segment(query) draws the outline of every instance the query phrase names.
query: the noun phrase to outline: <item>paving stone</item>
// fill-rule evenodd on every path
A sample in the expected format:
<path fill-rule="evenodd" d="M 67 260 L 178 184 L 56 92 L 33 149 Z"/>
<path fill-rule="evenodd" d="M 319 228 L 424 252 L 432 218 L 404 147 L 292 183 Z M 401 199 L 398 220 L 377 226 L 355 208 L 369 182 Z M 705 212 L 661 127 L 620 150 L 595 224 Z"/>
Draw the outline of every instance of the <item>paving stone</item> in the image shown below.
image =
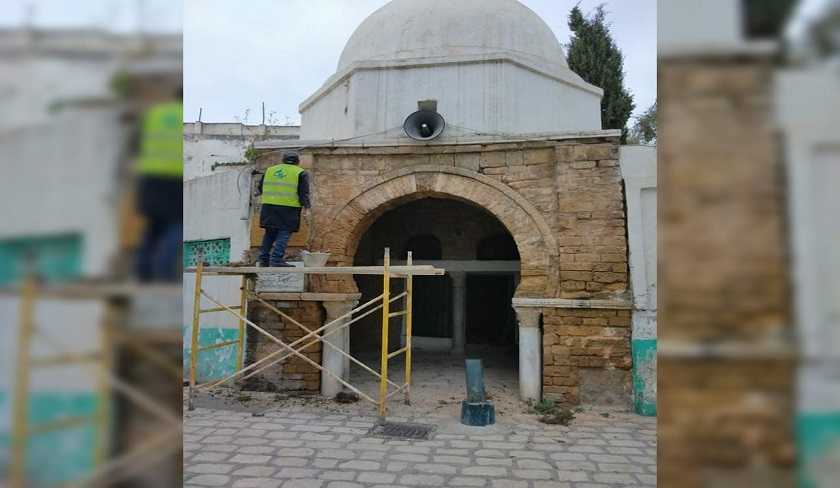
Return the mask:
<path fill-rule="evenodd" d="M 462 474 L 466 475 L 481 476 L 495 476 L 495 477 L 507 475 L 507 471 L 505 468 L 493 466 L 475 466 L 462 469 Z"/>
<path fill-rule="evenodd" d="M 379 470 L 381 466 L 381 463 L 372 461 L 352 460 L 339 465 L 339 469 L 367 470 L 368 471 Z"/>
<path fill-rule="evenodd" d="M 306 466 L 309 462 L 309 458 L 293 457 L 274 457 L 271 462 L 275 465 L 282 467 L 301 467 Z"/>
<path fill-rule="evenodd" d="M 471 458 L 464 456 L 434 456 L 433 461 L 437 463 L 443 463 L 456 464 L 467 465 L 471 464 Z"/>
<path fill-rule="evenodd" d="M 560 481 L 588 481 L 589 479 L 587 473 L 580 471 L 572 471 L 558 470 L 554 472 Z"/>
<path fill-rule="evenodd" d="M 630 475 L 621 473 L 597 473 L 593 475 L 593 479 L 598 482 L 600 482 L 616 484 L 620 483 L 625 484 L 635 484 L 636 480 Z"/>
<path fill-rule="evenodd" d="M 528 482 L 526 481 L 502 480 L 495 479 L 491 481 L 492 488 L 528 488 Z"/>
<path fill-rule="evenodd" d="M 330 481 L 326 486 L 326 488 L 364 488 L 364 485 L 357 483 L 350 482 L 344 481 Z"/>
<path fill-rule="evenodd" d="M 479 442 L 474 441 L 452 440 L 454 441 L 450 441 L 450 445 L 455 448 L 479 448 Z"/>
<path fill-rule="evenodd" d="M 295 467 L 285 467 L 280 469 L 274 476 L 277 478 L 315 478 L 319 471 L 312 469 L 301 468 Z"/>
<path fill-rule="evenodd" d="M 365 472 L 358 475 L 357 481 L 365 483 L 371 483 L 384 484 L 393 483 L 396 478 L 396 474 L 385 473 L 381 473 Z"/>
<path fill-rule="evenodd" d="M 588 456 L 589 460 L 597 462 L 608 463 L 627 463 L 628 461 L 627 457 L 617 455 L 597 454 L 592 454 Z"/>
<path fill-rule="evenodd" d="M 229 462 L 239 464 L 263 464 L 268 462 L 272 458 L 267 455 L 239 454 L 238 454 L 230 459 Z"/>
<path fill-rule="evenodd" d="M 283 488 L 321 488 L 326 481 L 315 479 L 295 479 L 286 482 L 283 484 Z"/>
<path fill-rule="evenodd" d="M 443 477 L 438 475 L 418 474 L 410 474 L 402 476 L 399 480 L 399 483 L 411 486 L 424 486 L 441 487 L 445 486 Z"/>
<path fill-rule="evenodd" d="M 579 453 L 575 453 L 560 452 L 548 454 L 550 458 L 559 461 L 586 461 L 587 458 L 585 454 Z"/>
<path fill-rule="evenodd" d="M 240 446 L 237 450 L 238 453 L 249 454 L 270 454 L 275 452 L 275 448 L 270 446 Z"/>
<path fill-rule="evenodd" d="M 479 457 L 475 459 L 475 464 L 483 466 L 504 466 L 509 467 L 513 465 L 513 460 L 510 458 L 483 458 Z"/>
<path fill-rule="evenodd" d="M 533 481 L 533 488 L 571 488 L 571 484 L 565 482 L 549 481 Z"/>
<path fill-rule="evenodd" d="M 473 453 L 477 456 L 484 457 L 509 457 L 505 453 L 499 450 L 482 449 Z"/>
<path fill-rule="evenodd" d="M 230 482 L 230 477 L 228 476 L 217 474 L 204 474 L 191 478 L 188 483 L 201 486 L 228 486 Z"/>
<path fill-rule="evenodd" d="M 242 468 L 233 472 L 232 475 L 237 476 L 243 476 L 258 477 L 267 478 L 271 476 L 277 469 L 269 466 L 247 466 L 249 467 Z"/>
<path fill-rule="evenodd" d="M 257 437 L 237 437 L 233 439 L 232 444 L 241 446 L 248 445 L 256 445 L 267 444 L 271 441 L 267 438 Z"/>
<path fill-rule="evenodd" d="M 351 451 L 343 449 L 320 449 L 322 450 L 317 450 L 314 454 L 315 457 L 327 458 L 344 459 L 351 459 L 355 457 L 355 454 Z"/>
<path fill-rule="evenodd" d="M 338 459 L 316 459 L 311 462 L 313 467 L 323 469 L 332 469 L 336 467 L 339 461 Z"/>
<path fill-rule="evenodd" d="M 427 462 L 429 457 L 425 455 L 415 454 L 394 454 L 396 455 L 391 455 L 389 459 L 398 461 L 417 462 Z"/>
<path fill-rule="evenodd" d="M 449 486 L 460 486 L 477 487 L 481 487 L 486 486 L 487 480 L 482 478 L 470 477 L 459 476 L 451 479 L 448 481 Z"/>
<path fill-rule="evenodd" d="M 207 464 L 201 463 L 203 464 L 191 464 L 186 467 L 185 471 L 193 473 L 206 474 L 226 474 L 234 468 L 234 465 L 230 464 L 223 464 L 219 463 Z"/>
<path fill-rule="evenodd" d="M 283 484 L 283 480 L 277 480 L 270 478 L 266 478 L 244 478 L 234 481 L 232 488 L 279 488 Z"/>
<path fill-rule="evenodd" d="M 642 482 L 648 484 L 656 485 L 657 479 L 656 475 L 640 474 L 636 474 L 635 476 Z"/>
<path fill-rule="evenodd" d="M 599 470 L 606 472 L 638 473 L 643 473 L 644 469 L 640 466 L 629 464 L 616 464 L 602 463 L 598 465 Z"/>
<path fill-rule="evenodd" d="M 277 450 L 276 453 L 277 456 L 300 457 L 310 457 L 314 455 L 315 451 L 314 449 L 303 447 L 299 448 L 282 448 Z"/>
<path fill-rule="evenodd" d="M 531 479 L 551 479 L 551 471 L 546 470 L 528 469 L 523 470 L 519 469 L 515 469 L 511 471 L 516 478 Z"/>
<path fill-rule="evenodd" d="M 406 462 L 389 462 L 386 467 L 386 471 L 391 472 L 398 472 L 403 471 L 408 467 L 408 463 Z"/>
<path fill-rule="evenodd" d="M 341 480 L 346 481 L 355 479 L 358 473 L 351 471 L 325 471 L 320 473 L 318 477 L 325 480 Z"/>
<path fill-rule="evenodd" d="M 203 439 L 201 443 L 214 444 L 230 444 L 233 440 L 233 436 L 229 435 L 223 436 L 208 436 Z"/>
<path fill-rule="evenodd" d="M 553 466 L 546 462 L 541 460 L 529 459 L 524 459 L 520 460 L 517 460 L 516 464 L 518 468 L 523 469 L 546 469 L 550 470 L 553 469 Z"/>
<path fill-rule="evenodd" d="M 199 450 L 203 451 L 214 452 L 229 452 L 227 453 L 233 452 L 237 450 L 237 446 L 226 444 L 209 444 L 204 446 Z"/>
<path fill-rule="evenodd" d="M 545 455 L 544 453 L 525 450 L 514 450 L 509 453 L 511 457 L 518 458 L 544 459 Z"/>
<path fill-rule="evenodd" d="M 365 460 L 380 461 L 384 460 L 385 456 L 386 456 L 386 452 L 378 451 L 367 451 L 363 452 L 359 455 L 359 459 Z"/>
<path fill-rule="evenodd" d="M 205 462 L 218 462 L 223 461 L 230 457 L 230 453 L 218 452 L 199 452 L 190 458 L 190 464 L 194 463 Z"/>
<path fill-rule="evenodd" d="M 412 467 L 417 471 L 426 473 L 437 474 L 454 474 L 458 471 L 454 466 L 443 464 L 417 464 Z"/>

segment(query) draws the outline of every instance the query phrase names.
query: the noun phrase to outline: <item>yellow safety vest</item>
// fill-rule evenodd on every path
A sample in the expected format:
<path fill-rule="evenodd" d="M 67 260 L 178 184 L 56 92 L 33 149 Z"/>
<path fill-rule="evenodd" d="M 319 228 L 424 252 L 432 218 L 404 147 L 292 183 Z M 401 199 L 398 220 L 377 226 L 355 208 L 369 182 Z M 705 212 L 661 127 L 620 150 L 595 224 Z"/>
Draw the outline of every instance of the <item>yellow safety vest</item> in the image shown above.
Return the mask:
<path fill-rule="evenodd" d="M 157 105 L 151 108 L 146 114 L 143 121 L 140 154 L 136 170 L 138 174 L 171 178 L 181 178 L 183 174 L 183 108 L 181 102 L 171 102 Z"/>
<path fill-rule="evenodd" d="M 299 199 L 298 190 L 298 184 L 301 174 L 305 171 L 298 166 L 284 163 L 269 167 L 266 171 L 263 182 L 262 191 L 262 203 L 267 204 L 300 208 L 302 206 Z"/>

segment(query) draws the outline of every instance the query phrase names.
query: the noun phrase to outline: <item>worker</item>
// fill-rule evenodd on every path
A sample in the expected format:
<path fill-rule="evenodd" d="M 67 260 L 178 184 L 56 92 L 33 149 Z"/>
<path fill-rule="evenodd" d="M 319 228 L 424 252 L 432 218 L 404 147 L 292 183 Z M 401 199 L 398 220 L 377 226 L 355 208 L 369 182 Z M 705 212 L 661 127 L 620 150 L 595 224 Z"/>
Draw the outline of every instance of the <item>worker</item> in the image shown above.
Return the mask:
<path fill-rule="evenodd" d="M 291 267 L 285 260 L 285 253 L 288 242 L 292 234 L 299 231 L 302 211 L 308 215 L 310 204 L 309 175 L 299 165 L 299 155 L 294 152 L 288 152 L 283 155 L 281 164 L 272 166 L 267 169 L 258 186 L 258 193 L 261 197 L 260 226 L 265 230 L 258 262 L 259 267 Z"/>
<path fill-rule="evenodd" d="M 173 282 L 181 279 L 180 254 L 183 229 L 183 111 L 180 88 L 176 91 L 177 100 L 154 104 L 144 113 L 141 126 L 139 157 L 136 164 L 138 211 L 145 219 L 145 231 L 136 258 L 136 275 L 140 282 Z"/>

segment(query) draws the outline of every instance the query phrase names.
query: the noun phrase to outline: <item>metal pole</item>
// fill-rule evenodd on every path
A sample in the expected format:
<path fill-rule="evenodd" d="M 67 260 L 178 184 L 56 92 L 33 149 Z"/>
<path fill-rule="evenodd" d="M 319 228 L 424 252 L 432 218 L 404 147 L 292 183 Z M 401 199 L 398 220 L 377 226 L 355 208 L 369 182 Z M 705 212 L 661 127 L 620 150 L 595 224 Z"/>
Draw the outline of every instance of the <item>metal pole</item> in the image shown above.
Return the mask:
<path fill-rule="evenodd" d="M 239 369 L 243 367 L 244 350 L 246 325 L 243 319 L 238 320 L 239 336 L 237 347 L 236 368 Z M 251 281 L 247 275 L 243 275 L 242 280 L 241 291 L 240 312 L 244 318 L 248 316 L 247 306 L 248 300 L 248 294 L 250 290 L 250 285 Z"/>
<path fill-rule="evenodd" d="M 26 440 L 28 432 L 29 386 L 29 369 L 31 341 L 34 330 L 34 304 L 36 289 L 35 276 L 28 276 L 24 283 L 21 297 L 19 322 L 20 324 L 15 385 L 12 416 L 11 447 L 11 463 L 9 467 L 10 488 L 24 488 L 26 471 Z"/>
<path fill-rule="evenodd" d="M 390 303 L 390 249 L 386 247 L 384 252 L 383 289 L 383 296 L 381 342 L 381 362 L 380 360 L 381 372 L 379 398 L 379 419 L 380 423 L 384 423 L 386 415 L 386 411 L 388 372 L 389 325 Z"/>
<path fill-rule="evenodd" d="M 406 277 L 406 289 L 405 308 L 406 312 L 405 319 L 406 342 L 405 365 L 405 397 L 404 401 L 406 405 L 410 405 L 410 394 L 412 374 L 412 347 L 413 305 L 413 279 L 410 271 Z M 412 251 L 408 251 L 407 258 L 407 265 L 412 266 L 413 260 L 412 255 Z"/>
<path fill-rule="evenodd" d="M 194 299 L 190 359 L 189 389 L 188 394 L 188 410 L 194 410 L 193 397 L 193 393 L 196 383 L 196 375 L 200 326 L 202 278 L 203 269 L 204 269 L 203 255 L 199 253 L 199 260 L 196 268 L 195 279 Z"/>

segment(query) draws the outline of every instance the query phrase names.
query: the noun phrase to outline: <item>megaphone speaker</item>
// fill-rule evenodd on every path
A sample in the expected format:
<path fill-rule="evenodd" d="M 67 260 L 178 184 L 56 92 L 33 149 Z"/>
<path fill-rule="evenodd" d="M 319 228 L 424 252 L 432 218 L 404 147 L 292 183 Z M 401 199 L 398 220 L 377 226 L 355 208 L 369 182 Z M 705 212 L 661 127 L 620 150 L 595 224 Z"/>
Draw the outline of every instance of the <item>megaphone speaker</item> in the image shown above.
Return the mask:
<path fill-rule="evenodd" d="M 405 121 L 403 127 L 407 136 L 415 140 L 422 141 L 427 141 L 432 140 L 440 136 L 444 130 L 446 125 L 445 120 L 442 115 L 437 112 L 428 110 L 420 110 L 408 116 Z"/>

